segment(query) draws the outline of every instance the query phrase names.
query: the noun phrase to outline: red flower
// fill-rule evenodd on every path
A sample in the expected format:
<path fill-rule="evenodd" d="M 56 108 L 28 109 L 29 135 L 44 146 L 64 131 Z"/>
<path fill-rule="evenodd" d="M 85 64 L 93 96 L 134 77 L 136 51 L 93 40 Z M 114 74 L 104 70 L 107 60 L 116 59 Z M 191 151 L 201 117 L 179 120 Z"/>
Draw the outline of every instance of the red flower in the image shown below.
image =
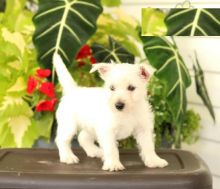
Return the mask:
<path fill-rule="evenodd" d="M 49 112 L 54 111 L 55 103 L 56 105 L 57 100 L 58 99 L 54 98 L 50 100 L 46 100 L 41 102 L 36 105 L 36 111 L 39 112 L 43 111 L 47 111 Z"/>
<path fill-rule="evenodd" d="M 32 94 L 37 86 L 38 82 L 39 81 L 35 80 L 32 76 L 30 76 L 27 83 L 27 90 L 26 90 L 28 94 Z"/>
<path fill-rule="evenodd" d="M 76 58 L 76 60 L 81 59 L 87 58 L 87 57 L 92 55 L 92 51 L 90 47 L 88 46 L 90 45 L 84 45 L 80 50 L 77 55 Z"/>
<path fill-rule="evenodd" d="M 47 95 L 48 97 L 53 98 L 55 97 L 55 88 L 53 84 L 54 83 L 49 82 L 46 82 L 42 83 L 39 89 L 39 91 Z"/>
<path fill-rule="evenodd" d="M 51 70 L 47 69 L 43 69 L 41 68 L 37 70 L 36 73 L 38 77 L 42 78 L 46 78 L 50 76 L 51 74 Z"/>
<path fill-rule="evenodd" d="M 90 60 L 91 64 L 95 64 L 97 61 L 94 57 L 90 57 Z"/>
<path fill-rule="evenodd" d="M 79 67 L 83 66 L 87 63 L 85 62 L 90 62 L 91 64 L 95 64 L 97 62 L 95 58 L 94 58 L 92 54 L 92 50 L 89 45 L 84 45 L 80 50 L 77 55 L 76 58 L 75 58 L 78 63 Z"/>

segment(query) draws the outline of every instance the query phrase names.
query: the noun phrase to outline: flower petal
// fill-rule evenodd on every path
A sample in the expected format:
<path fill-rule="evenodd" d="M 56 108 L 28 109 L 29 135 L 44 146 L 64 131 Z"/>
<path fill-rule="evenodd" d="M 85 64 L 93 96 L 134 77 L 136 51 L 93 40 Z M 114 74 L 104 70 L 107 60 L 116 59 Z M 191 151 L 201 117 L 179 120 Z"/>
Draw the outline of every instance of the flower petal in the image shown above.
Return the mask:
<path fill-rule="evenodd" d="M 87 58 L 87 57 L 92 55 L 92 51 L 89 45 L 84 45 L 80 50 L 77 55 L 76 58 L 76 60 Z"/>
<path fill-rule="evenodd" d="M 38 81 L 33 78 L 35 77 L 30 76 L 28 79 L 27 85 L 27 89 L 26 90 L 28 94 L 32 94 L 36 88 L 38 83 Z"/>
<path fill-rule="evenodd" d="M 40 103 L 37 104 L 36 109 L 37 112 L 45 111 L 50 112 L 54 111 L 55 103 L 56 105 L 57 100 L 58 99 L 54 98 L 50 100 L 45 100 L 40 102 Z"/>
<path fill-rule="evenodd" d="M 54 98 L 55 96 L 55 88 L 53 84 L 54 83 L 49 82 L 46 82 L 42 83 L 39 89 L 40 92 L 46 95 L 51 98 Z"/>
<path fill-rule="evenodd" d="M 36 71 L 36 75 L 41 78 L 46 78 L 50 76 L 51 74 L 51 70 L 49 69 L 43 69 L 41 68 Z"/>

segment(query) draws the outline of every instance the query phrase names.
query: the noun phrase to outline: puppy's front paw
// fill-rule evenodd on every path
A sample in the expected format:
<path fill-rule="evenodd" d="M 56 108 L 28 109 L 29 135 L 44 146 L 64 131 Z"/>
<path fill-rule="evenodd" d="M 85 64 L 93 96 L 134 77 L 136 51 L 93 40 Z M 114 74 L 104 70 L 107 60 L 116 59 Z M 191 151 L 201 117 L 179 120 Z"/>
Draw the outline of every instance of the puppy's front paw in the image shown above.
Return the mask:
<path fill-rule="evenodd" d="M 72 164 L 80 162 L 79 161 L 78 157 L 76 156 L 72 153 L 65 153 L 67 154 L 62 154 L 60 157 L 60 162 L 68 164 Z"/>
<path fill-rule="evenodd" d="M 103 166 L 102 169 L 108 171 L 117 171 L 124 170 L 125 169 L 123 165 L 122 165 L 120 161 L 105 161 Z"/>
<path fill-rule="evenodd" d="M 157 156 L 152 156 L 154 157 L 150 157 L 146 158 L 145 162 L 144 162 L 147 167 L 151 168 L 155 168 L 159 167 L 157 168 L 162 168 L 168 165 L 168 162 L 165 160 Z"/>

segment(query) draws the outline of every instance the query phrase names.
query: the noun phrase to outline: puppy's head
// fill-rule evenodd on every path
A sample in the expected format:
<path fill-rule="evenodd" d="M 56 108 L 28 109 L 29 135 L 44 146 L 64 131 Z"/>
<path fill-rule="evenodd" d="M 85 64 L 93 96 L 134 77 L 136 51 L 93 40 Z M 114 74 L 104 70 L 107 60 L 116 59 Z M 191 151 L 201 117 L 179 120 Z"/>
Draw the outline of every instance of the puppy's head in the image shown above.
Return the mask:
<path fill-rule="evenodd" d="M 127 112 L 133 109 L 138 102 L 143 101 L 146 97 L 146 86 L 148 81 L 150 77 L 150 72 L 148 66 L 144 64 L 126 64 L 128 63 L 120 64 L 114 64 L 100 63 L 94 65 L 90 72 L 98 71 L 101 77 L 105 82 L 105 87 L 109 92 L 109 103 L 113 111 L 122 112 Z"/>

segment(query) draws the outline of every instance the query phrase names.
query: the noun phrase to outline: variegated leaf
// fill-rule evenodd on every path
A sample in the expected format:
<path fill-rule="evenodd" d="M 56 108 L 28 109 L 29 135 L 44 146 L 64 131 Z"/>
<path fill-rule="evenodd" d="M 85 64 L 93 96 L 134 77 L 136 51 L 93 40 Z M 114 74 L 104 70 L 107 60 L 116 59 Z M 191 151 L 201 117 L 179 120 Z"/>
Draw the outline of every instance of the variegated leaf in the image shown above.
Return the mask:
<path fill-rule="evenodd" d="M 5 96 L 2 101 L 0 105 L 0 117 L 14 117 L 22 115 L 24 115 L 28 117 L 31 117 L 33 114 L 33 112 L 30 107 L 22 98 L 18 97 L 9 96 Z"/>
<path fill-rule="evenodd" d="M 8 145 L 11 147 L 21 147 L 23 138 L 26 131 L 31 125 L 31 117 L 33 116 L 33 112 L 29 106 L 22 98 L 10 96 L 5 96 L 3 99 L 2 103 L 0 105 L 0 118 L 1 122 L 0 126 L 1 128 L 5 128 L 5 130 L 0 130 L 0 136 L 4 136 L 0 141 L 0 146 L 3 147 L 8 147 Z"/>
<path fill-rule="evenodd" d="M 3 148 L 9 148 L 16 147 L 16 144 L 14 136 L 12 133 L 11 129 L 8 125 L 8 119 L 2 119 L 1 117 L 0 128 L 0 147 Z"/>
<path fill-rule="evenodd" d="M 30 128 L 31 124 L 31 121 L 29 117 L 25 116 L 22 115 L 22 116 L 11 117 L 8 122 L 8 126 L 9 126 L 14 137 L 15 142 L 17 147 L 22 147 L 22 141 L 25 133 L 29 126 Z"/>
<path fill-rule="evenodd" d="M 167 30 L 166 26 L 164 22 L 165 16 L 166 14 L 162 11 L 158 9 L 150 8 L 142 8 L 142 36 L 161 36 L 166 35 L 167 31 Z"/>

